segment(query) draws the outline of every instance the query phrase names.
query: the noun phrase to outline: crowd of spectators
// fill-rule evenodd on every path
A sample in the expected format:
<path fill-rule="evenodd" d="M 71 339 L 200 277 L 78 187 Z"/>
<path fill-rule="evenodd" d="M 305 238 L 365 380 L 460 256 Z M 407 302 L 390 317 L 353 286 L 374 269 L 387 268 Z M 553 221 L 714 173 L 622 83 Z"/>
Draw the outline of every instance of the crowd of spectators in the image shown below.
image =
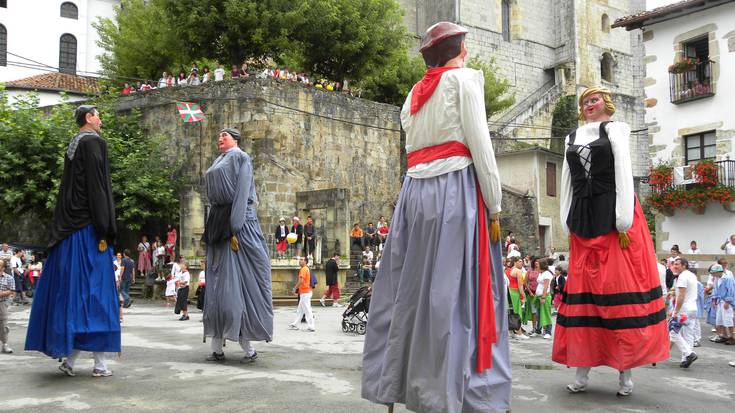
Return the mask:
<path fill-rule="evenodd" d="M 518 328 L 510 332 L 513 339 L 524 340 L 537 336 L 546 339 L 551 339 L 552 325 L 551 315 L 558 310 L 565 284 L 568 268 L 568 262 L 563 254 L 558 254 L 552 250 L 550 255 L 537 257 L 529 254 L 523 255 L 519 244 L 516 240 L 513 233 L 509 232 L 504 243 L 504 250 L 506 254 L 503 260 L 505 278 L 509 299 L 509 313 L 514 315 L 520 322 Z"/>
<path fill-rule="evenodd" d="M 42 271 L 43 263 L 33 252 L 20 248 L 12 249 L 7 243 L 3 243 L 0 249 L 0 258 L 4 263 L 3 272 L 13 278 L 14 282 L 14 303 L 20 305 L 26 305 L 30 302 L 27 298 L 32 297 L 34 290 Z"/>
<path fill-rule="evenodd" d="M 151 80 L 138 81 L 134 84 L 125 82 L 121 94 L 129 94 L 170 87 L 195 86 L 205 84 L 212 81 L 217 82 L 225 80 L 241 80 L 253 77 L 258 78 L 273 78 L 300 83 L 306 86 L 329 91 L 341 92 L 356 96 L 361 96 L 361 90 L 353 90 L 346 87 L 347 82 L 332 81 L 315 77 L 304 72 L 290 71 L 288 67 L 281 67 L 257 69 L 250 67 L 246 62 L 239 66 L 232 64 L 230 71 L 225 70 L 219 62 L 213 71 L 206 65 L 200 70 L 197 64 L 193 64 L 189 72 L 180 71 L 177 77 L 171 72 L 164 71 L 159 81 Z"/>
<path fill-rule="evenodd" d="M 361 287 L 366 282 L 373 282 L 379 268 L 382 254 L 389 231 L 389 227 L 384 216 L 380 216 L 376 225 L 372 222 L 368 222 L 364 230 L 360 227 L 359 223 L 355 223 L 350 233 L 350 249 L 357 249 L 361 250 L 361 254 L 355 259 L 354 265 L 359 282 Z"/>

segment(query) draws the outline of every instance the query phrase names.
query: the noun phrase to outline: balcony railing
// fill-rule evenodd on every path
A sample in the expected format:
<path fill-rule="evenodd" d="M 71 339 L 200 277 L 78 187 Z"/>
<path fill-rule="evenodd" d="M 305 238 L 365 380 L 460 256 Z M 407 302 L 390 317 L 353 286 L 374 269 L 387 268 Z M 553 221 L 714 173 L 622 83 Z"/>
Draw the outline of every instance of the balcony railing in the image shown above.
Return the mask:
<path fill-rule="evenodd" d="M 724 160 L 714 162 L 717 169 L 717 185 L 720 185 L 735 188 L 735 160 Z M 697 184 L 697 176 L 693 172 L 694 165 L 690 165 L 688 170 L 684 171 L 681 177 L 673 179 L 671 184 L 664 187 L 652 188 L 652 192 L 662 192 L 674 189 L 689 189 L 695 187 Z M 649 182 L 649 177 L 647 177 L 641 181 L 644 182 Z M 678 174 L 675 170 L 674 175 Z M 682 168 L 681 166 L 674 169 Z"/>
<path fill-rule="evenodd" d="M 670 81 L 670 95 L 671 103 L 678 104 L 708 97 L 715 95 L 712 83 L 712 66 L 714 62 L 708 61 L 706 62 L 696 63 L 684 70 L 679 70 L 669 73 Z"/>

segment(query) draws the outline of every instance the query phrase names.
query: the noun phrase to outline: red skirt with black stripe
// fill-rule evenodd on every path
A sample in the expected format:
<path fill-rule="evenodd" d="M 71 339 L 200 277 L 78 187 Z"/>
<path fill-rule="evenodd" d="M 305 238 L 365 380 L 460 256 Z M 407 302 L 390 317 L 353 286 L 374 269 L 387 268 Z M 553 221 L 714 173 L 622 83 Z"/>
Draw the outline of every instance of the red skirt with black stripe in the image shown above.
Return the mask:
<path fill-rule="evenodd" d="M 595 238 L 582 238 L 572 234 L 570 242 L 570 257 L 567 281 L 558 314 L 553 345 L 552 360 L 561 364 L 574 367 L 610 366 L 620 371 L 669 359 L 669 343 L 665 307 L 657 269 L 655 251 L 647 224 L 640 206 L 636 198 L 633 224 L 628 233 L 632 244 L 624 250 L 619 245 L 617 230 Z"/>

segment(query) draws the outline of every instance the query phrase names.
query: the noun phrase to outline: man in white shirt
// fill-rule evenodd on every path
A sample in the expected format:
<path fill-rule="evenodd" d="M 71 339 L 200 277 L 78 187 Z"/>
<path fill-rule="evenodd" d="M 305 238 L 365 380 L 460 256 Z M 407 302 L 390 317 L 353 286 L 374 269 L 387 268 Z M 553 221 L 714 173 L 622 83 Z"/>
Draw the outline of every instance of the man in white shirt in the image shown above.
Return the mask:
<path fill-rule="evenodd" d="M 6 261 L 6 263 L 9 263 L 13 255 L 14 255 L 12 249 L 10 249 L 8 244 L 7 243 L 3 243 L 2 245 L 2 249 L 0 249 L 0 259 L 2 259 Z"/>
<path fill-rule="evenodd" d="M 23 293 L 25 282 L 25 270 L 23 267 L 23 259 L 24 252 L 21 250 L 17 250 L 11 258 L 10 263 L 11 270 L 14 278 L 15 284 L 16 298 L 16 302 L 22 304 L 28 304 L 29 302 Z"/>
<path fill-rule="evenodd" d="M 163 71 L 162 76 L 159 80 L 158 84 L 158 88 L 164 88 L 168 86 L 167 82 L 168 76 L 167 72 Z"/>
<path fill-rule="evenodd" d="M 214 71 L 214 80 L 217 81 L 222 81 L 224 78 L 225 72 L 220 63 L 219 64 L 218 62 L 217 67 Z"/>
<path fill-rule="evenodd" d="M 720 249 L 726 251 L 724 252 L 728 255 L 735 255 L 735 234 L 732 234 L 726 242 L 721 245 Z"/>
<path fill-rule="evenodd" d="M 675 344 L 682 354 L 680 368 L 687 368 L 698 358 L 697 354 L 693 352 L 694 342 L 694 325 L 693 321 L 697 315 L 697 278 L 689 269 L 689 262 L 684 258 L 676 258 L 672 264 L 672 270 L 677 277 L 675 284 L 675 305 L 672 313 L 671 318 L 675 320 L 680 320 L 685 315 L 687 320 L 683 321 L 679 332 L 670 329 L 670 341 Z"/>
<path fill-rule="evenodd" d="M 509 247 L 509 251 L 507 255 L 507 259 L 509 259 L 513 257 L 517 257 L 520 258 L 521 256 L 521 254 L 519 250 L 517 245 L 513 244 L 512 243 Z"/>

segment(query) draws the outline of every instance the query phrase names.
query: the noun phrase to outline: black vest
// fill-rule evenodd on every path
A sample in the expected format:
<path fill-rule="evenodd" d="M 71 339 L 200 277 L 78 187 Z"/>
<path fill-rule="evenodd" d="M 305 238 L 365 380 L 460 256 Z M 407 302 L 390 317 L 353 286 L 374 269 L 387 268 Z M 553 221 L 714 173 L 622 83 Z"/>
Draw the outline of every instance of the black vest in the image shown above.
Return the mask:
<path fill-rule="evenodd" d="M 599 129 L 599 138 L 586 145 L 575 145 L 576 130 L 570 134 L 565 156 L 570 171 L 573 194 L 567 224 L 571 232 L 581 237 L 591 238 L 606 234 L 616 229 L 615 222 L 616 193 L 614 159 L 611 145 L 605 127 L 608 122 L 601 122 Z M 589 171 L 584 167 L 585 162 L 589 160 Z M 588 154 L 580 154 L 580 150 L 584 152 L 586 148 L 590 150 Z"/>

